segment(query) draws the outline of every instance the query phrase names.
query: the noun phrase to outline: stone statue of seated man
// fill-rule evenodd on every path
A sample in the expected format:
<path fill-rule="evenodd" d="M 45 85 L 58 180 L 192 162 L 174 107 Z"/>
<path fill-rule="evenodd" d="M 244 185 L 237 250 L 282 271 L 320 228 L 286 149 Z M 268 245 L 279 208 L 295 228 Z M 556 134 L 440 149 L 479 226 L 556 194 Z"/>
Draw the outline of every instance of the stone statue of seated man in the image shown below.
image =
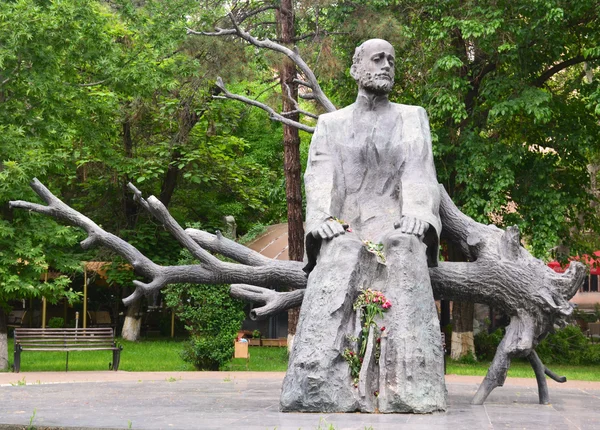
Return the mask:
<path fill-rule="evenodd" d="M 351 72 L 359 87 L 356 102 L 345 108 L 320 116 L 311 144 L 305 179 L 307 204 L 306 237 L 308 283 L 281 397 L 281 407 L 283 411 L 347 412 L 355 411 L 396 413 L 401 412 L 425 413 L 446 409 L 446 401 L 440 328 L 430 283 L 428 267 L 437 265 L 441 225 L 438 212 L 440 199 L 433 158 L 428 118 L 424 108 L 393 103 L 388 99 L 394 80 L 395 49 L 385 40 L 372 39 L 359 46 L 354 54 Z M 391 304 L 378 325 L 384 330 L 374 335 L 378 352 L 364 357 L 359 377 L 353 378 L 344 352 L 356 344 L 362 317 L 352 308 L 359 294 L 368 289 L 382 292 Z M 377 256 L 365 247 L 365 242 L 380 244 L 382 255 Z"/>

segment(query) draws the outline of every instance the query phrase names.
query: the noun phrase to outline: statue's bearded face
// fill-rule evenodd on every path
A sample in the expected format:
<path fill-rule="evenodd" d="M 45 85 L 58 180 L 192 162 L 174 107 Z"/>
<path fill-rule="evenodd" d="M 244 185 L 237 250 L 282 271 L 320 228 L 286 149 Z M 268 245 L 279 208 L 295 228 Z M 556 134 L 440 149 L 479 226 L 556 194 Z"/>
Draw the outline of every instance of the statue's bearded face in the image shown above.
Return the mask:
<path fill-rule="evenodd" d="M 353 77 L 357 80 L 359 87 L 371 92 L 378 94 L 386 94 L 390 92 L 394 83 L 394 71 L 395 55 L 393 47 L 387 42 L 379 39 L 375 39 L 366 42 L 359 48 L 358 61 L 352 66 L 351 73 Z"/>

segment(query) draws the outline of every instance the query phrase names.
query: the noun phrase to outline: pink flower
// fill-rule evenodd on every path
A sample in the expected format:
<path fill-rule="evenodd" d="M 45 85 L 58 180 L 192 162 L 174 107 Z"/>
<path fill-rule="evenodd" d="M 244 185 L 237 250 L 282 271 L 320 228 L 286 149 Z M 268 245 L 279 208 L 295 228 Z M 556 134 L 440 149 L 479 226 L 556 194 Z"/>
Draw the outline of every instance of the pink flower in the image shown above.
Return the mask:
<path fill-rule="evenodd" d="M 388 299 L 386 302 L 382 304 L 382 308 L 385 309 L 387 309 L 391 307 L 391 303 Z"/>

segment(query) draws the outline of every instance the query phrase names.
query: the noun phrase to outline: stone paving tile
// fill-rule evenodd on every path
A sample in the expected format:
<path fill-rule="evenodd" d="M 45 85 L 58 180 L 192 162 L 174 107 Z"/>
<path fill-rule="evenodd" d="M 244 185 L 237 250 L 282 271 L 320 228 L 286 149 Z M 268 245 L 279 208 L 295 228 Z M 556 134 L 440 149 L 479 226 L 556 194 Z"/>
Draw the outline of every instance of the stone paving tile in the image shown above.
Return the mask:
<path fill-rule="evenodd" d="M 470 401 L 477 388 L 476 384 L 448 383 L 448 412 L 425 415 L 347 414 L 285 414 L 278 412 L 278 402 L 281 386 L 281 378 L 272 376 L 232 377 L 212 376 L 206 379 L 168 379 L 153 381 L 89 382 L 0 387 L 0 424 L 27 425 L 34 409 L 36 410 L 35 425 L 80 428 L 127 428 L 130 422 L 133 429 L 207 429 L 282 430 L 315 429 L 328 430 L 330 423 L 336 430 L 447 429 L 577 429 L 584 430 L 600 428 L 600 390 L 567 389 L 550 390 L 552 405 L 539 405 L 535 388 L 520 386 L 507 386 L 495 389 L 484 406 L 470 405 Z"/>

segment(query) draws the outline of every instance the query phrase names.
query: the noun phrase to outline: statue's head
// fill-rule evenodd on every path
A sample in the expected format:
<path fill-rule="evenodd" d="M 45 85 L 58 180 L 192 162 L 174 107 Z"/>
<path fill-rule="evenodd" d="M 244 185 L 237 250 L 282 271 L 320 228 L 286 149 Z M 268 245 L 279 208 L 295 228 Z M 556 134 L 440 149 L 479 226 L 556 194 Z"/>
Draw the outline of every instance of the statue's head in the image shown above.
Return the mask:
<path fill-rule="evenodd" d="M 351 75 L 357 82 L 360 88 L 368 92 L 379 94 L 387 94 L 391 91 L 394 81 L 394 74 L 395 52 L 393 46 L 387 41 L 380 39 L 370 39 L 365 42 L 356 48 L 351 69 Z"/>

